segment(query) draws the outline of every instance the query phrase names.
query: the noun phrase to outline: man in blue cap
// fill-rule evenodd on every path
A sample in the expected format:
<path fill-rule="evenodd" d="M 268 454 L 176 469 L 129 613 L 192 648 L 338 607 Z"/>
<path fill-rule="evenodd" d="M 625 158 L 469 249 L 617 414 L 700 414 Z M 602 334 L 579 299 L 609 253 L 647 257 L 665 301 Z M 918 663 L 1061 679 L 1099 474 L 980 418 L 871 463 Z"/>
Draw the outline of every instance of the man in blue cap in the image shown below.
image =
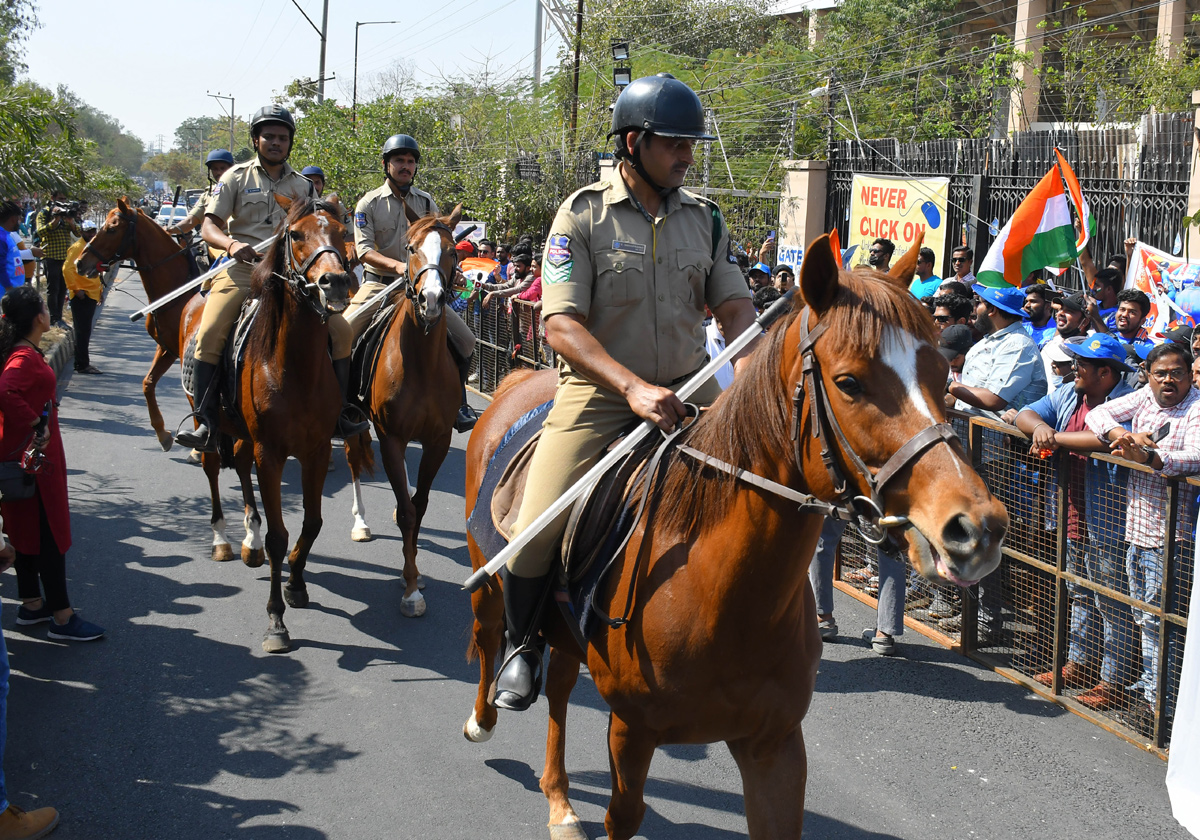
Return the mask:
<path fill-rule="evenodd" d="M 977 284 L 973 288 L 977 295 L 975 327 L 984 336 L 968 353 L 964 363 L 961 382 L 950 383 L 948 393 L 955 398 L 955 409 L 999 420 L 1004 409 L 1027 405 L 1045 396 L 1048 390 L 1045 369 L 1036 345 L 1023 328 L 1025 296 L 1023 290 L 1014 287 L 992 288 Z"/>
<path fill-rule="evenodd" d="M 301 171 L 302 175 L 310 180 L 316 189 L 318 196 L 323 196 L 326 184 L 325 181 L 325 174 L 320 166 L 310 165 L 304 167 Z"/>
<path fill-rule="evenodd" d="M 759 289 L 770 285 L 771 271 L 770 267 L 764 263 L 760 262 L 753 265 L 749 268 L 748 275 L 750 285 L 753 292 Z"/>
<path fill-rule="evenodd" d="M 1109 449 L 1086 425 L 1086 417 L 1093 408 L 1132 391 L 1124 377 L 1134 369 L 1126 362 L 1126 347 L 1109 334 L 1074 337 L 1061 345 L 1064 352 L 1074 360 L 1075 378 L 1072 387 L 1063 387 L 1019 411 L 1014 424 L 1031 438 L 1031 454 L 1063 451 L 1058 467 L 1066 473 L 1066 520 L 1068 556 L 1074 573 L 1117 592 L 1128 592 L 1120 514 L 1124 509 L 1127 470 L 1088 457 L 1088 453 Z M 1135 676 L 1132 611 L 1123 604 L 1073 583 L 1067 583 L 1070 600 L 1069 646 L 1062 676 L 1064 688 L 1088 689 L 1075 700 L 1098 711 L 1110 709 L 1126 700 L 1121 688 Z M 1035 680 L 1051 686 L 1054 674 L 1052 670 L 1035 676 Z"/>

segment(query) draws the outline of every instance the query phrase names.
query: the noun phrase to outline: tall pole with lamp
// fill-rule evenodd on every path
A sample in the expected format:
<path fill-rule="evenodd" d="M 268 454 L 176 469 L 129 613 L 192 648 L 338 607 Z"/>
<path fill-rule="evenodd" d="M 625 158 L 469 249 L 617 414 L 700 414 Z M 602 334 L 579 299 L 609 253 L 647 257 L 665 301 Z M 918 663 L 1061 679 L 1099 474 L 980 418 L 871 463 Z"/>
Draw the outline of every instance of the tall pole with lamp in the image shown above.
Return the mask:
<path fill-rule="evenodd" d="M 390 21 L 371 21 L 355 22 L 355 29 L 354 65 L 353 78 L 352 122 L 356 127 L 357 93 L 358 48 L 359 40 L 359 28 L 363 26 L 372 25 L 388 25 L 401 23 L 400 21 L 392 20 Z"/>

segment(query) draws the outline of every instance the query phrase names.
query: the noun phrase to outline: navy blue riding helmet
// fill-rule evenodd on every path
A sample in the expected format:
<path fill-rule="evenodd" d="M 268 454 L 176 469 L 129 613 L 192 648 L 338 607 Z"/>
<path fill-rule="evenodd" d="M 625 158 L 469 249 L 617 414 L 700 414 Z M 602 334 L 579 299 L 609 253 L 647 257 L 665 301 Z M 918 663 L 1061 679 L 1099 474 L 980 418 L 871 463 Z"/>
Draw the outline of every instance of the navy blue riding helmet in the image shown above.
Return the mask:
<path fill-rule="evenodd" d="M 301 174 L 306 177 L 314 175 L 321 177 L 323 180 L 326 176 L 321 167 L 313 165 L 305 166 L 301 171 Z"/>
<path fill-rule="evenodd" d="M 210 166 L 215 163 L 226 163 L 232 166 L 235 162 L 233 155 L 229 150 L 221 148 L 211 151 L 207 156 L 205 162 L 205 166 Z"/>

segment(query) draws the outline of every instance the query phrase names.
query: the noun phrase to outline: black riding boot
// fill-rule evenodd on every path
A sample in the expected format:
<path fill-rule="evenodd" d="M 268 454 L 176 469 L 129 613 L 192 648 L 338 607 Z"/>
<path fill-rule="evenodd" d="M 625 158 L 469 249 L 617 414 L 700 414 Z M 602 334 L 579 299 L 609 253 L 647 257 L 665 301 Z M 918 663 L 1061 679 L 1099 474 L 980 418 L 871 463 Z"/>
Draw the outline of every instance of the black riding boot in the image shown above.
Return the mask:
<path fill-rule="evenodd" d="M 462 390 L 462 403 L 456 417 L 454 424 L 455 431 L 460 432 L 470 431 L 478 421 L 478 416 L 469 404 L 467 399 L 466 382 L 470 372 L 471 358 L 459 359 L 455 356 L 457 362 Z"/>
<path fill-rule="evenodd" d="M 185 430 L 177 434 L 176 443 L 186 447 L 209 453 L 217 451 L 217 444 L 219 419 L 218 390 L 213 383 L 218 365 L 196 360 L 193 369 L 193 378 L 195 410 L 200 425 L 194 430 Z"/>
<path fill-rule="evenodd" d="M 349 393 L 350 357 L 333 361 L 333 365 L 343 398 L 343 407 L 337 423 L 337 432 L 344 440 L 361 434 L 370 428 L 369 422 L 352 420 L 348 412 L 353 411 L 362 416 L 361 410 L 349 403 Z"/>
<path fill-rule="evenodd" d="M 506 635 L 505 658 L 496 679 L 493 704 L 498 708 L 514 711 L 523 711 L 535 702 L 540 691 L 542 676 L 542 654 L 545 644 L 539 633 L 540 618 L 548 581 L 546 576 L 531 578 L 520 577 L 506 570 L 503 577 L 503 593 L 505 609 Z"/>

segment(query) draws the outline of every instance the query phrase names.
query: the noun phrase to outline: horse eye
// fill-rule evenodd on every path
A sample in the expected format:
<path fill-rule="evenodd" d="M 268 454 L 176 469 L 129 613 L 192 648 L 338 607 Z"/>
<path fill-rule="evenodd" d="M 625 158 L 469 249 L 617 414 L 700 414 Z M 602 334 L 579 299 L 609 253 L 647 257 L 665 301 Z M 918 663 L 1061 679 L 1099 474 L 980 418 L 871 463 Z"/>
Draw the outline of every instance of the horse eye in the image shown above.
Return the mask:
<path fill-rule="evenodd" d="M 304 232 L 294 229 L 289 230 L 289 235 L 292 241 L 299 242 L 304 241 Z"/>
<path fill-rule="evenodd" d="M 836 386 L 844 393 L 849 396 L 855 396 L 860 395 L 863 391 L 861 384 L 855 377 L 848 375 L 837 378 L 835 381 Z"/>

